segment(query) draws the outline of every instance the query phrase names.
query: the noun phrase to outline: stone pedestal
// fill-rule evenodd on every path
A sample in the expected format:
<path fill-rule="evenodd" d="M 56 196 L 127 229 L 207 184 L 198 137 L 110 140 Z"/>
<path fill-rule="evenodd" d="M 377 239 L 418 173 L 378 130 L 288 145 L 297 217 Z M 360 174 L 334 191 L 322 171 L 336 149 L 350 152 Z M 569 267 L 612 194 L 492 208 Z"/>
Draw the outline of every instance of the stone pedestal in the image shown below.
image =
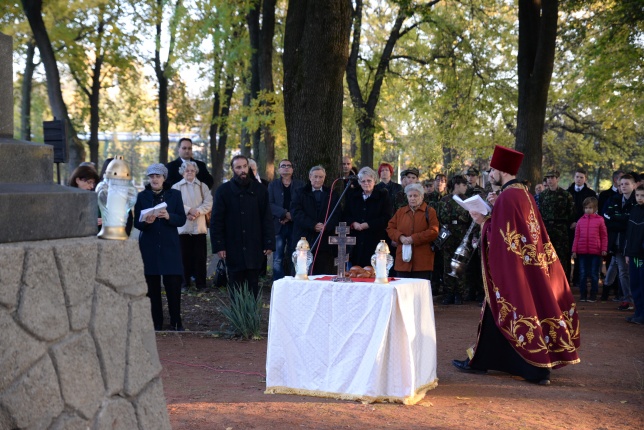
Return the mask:
<path fill-rule="evenodd" d="M 0 113 L 0 227 L 0 243 L 43 240 L 96 235 L 98 231 L 97 227 L 98 207 L 95 193 L 74 188 L 60 186 L 53 183 L 53 147 L 49 145 L 36 144 L 13 139 L 13 106 L 12 41 L 11 37 L 0 34 Z"/>
<path fill-rule="evenodd" d="M 85 238 L 32 242 L 23 242 L 0 245 L 0 346 L 0 429 L 20 428 L 81 429 L 170 429 L 169 420 L 160 376 L 161 366 L 158 355 L 140 253 L 136 241 L 106 241 L 95 238 Z"/>

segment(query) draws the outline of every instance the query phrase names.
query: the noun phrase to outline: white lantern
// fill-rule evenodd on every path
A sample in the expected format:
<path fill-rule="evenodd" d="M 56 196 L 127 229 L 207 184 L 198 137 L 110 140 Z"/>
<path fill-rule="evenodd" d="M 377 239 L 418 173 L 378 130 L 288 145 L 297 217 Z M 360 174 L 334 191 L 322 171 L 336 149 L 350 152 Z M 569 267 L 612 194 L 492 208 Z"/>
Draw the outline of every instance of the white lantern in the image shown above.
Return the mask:
<path fill-rule="evenodd" d="M 394 261 L 391 255 L 387 243 L 382 239 L 378 245 L 377 245 L 375 253 L 371 258 L 371 263 L 375 270 L 375 278 L 374 283 L 389 283 L 388 273 L 392 266 Z"/>
<path fill-rule="evenodd" d="M 296 268 L 296 272 L 295 279 L 302 280 L 308 280 L 308 271 L 313 259 L 309 244 L 305 237 L 302 237 L 298 242 L 295 250 L 292 255 L 292 260 Z"/>
<path fill-rule="evenodd" d="M 125 229 L 127 218 L 127 214 L 135 204 L 137 199 L 137 189 L 132 185 L 130 171 L 122 156 L 118 156 L 108 164 L 103 180 L 98 185 L 96 191 L 98 195 L 98 204 L 101 211 L 102 223 L 102 227 L 97 236 L 102 239 L 121 240 L 128 239 Z"/>

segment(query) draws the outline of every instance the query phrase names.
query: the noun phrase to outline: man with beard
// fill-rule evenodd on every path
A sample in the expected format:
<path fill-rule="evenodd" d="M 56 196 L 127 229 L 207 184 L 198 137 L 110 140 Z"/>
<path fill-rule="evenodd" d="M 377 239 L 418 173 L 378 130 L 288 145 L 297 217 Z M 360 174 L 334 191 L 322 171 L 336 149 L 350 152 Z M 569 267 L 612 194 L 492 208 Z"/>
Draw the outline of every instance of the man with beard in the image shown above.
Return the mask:
<path fill-rule="evenodd" d="M 211 237 L 212 251 L 227 262 L 229 285 L 238 289 L 245 282 L 257 298 L 259 291 L 259 277 L 265 257 L 275 250 L 275 237 L 268 193 L 263 185 L 250 176 L 248 159 L 242 155 L 237 155 L 231 159 L 231 167 L 233 171 L 233 178 L 216 189 L 210 229 Z"/>
<path fill-rule="evenodd" d="M 494 205 L 492 214 L 485 215 L 471 210 L 470 215 L 481 227 L 481 257 L 486 300 L 482 312 L 476 345 L 468 351 L 469 359 L 452 361 L 453 365 L 463 372 L 474 373 L 485 373 L 489 370 L 506 372 L 541 385 L 550 385 L 550 370 L 580 362 L 577 352 L 580 342 L 579 320 L 572 294 L 561 264 L 547 233 L 534 199 L 526 188 L 515 179 L 524 154 L 497 145 L 490 164 L 489 178 L 492 184 L 501 185 L 503 189 L 498 196 L 490 195 L 488 199 Z"/>

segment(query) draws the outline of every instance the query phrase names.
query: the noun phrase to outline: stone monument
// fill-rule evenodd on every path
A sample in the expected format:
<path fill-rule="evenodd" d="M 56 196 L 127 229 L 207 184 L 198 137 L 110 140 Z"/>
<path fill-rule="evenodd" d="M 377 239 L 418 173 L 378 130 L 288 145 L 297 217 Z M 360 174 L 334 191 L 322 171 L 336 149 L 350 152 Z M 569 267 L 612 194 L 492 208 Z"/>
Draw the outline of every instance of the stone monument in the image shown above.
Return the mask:
<path fill-rule="evenodd" d="M 141 257 L 136 241 L 97 240 L 97 203 L 95 193 L 53 184 L 53 152 L 51 147 L 13 140 L 12 55 L 12 39 L 0 34 L 0 184 L 0 429 L 171 429 L 160 377 L 161 366 L 157 351 Z"/>
<path fill-rule="evenodd" d="M 71 187 L 60 186 L 53 183 L 53 146 L 13 140 L 13 95 L 12 38 L 0 33 L 0 115 L 0 243 L 89 236 L 97 234 L 97 202 L 95 193 Z"/>

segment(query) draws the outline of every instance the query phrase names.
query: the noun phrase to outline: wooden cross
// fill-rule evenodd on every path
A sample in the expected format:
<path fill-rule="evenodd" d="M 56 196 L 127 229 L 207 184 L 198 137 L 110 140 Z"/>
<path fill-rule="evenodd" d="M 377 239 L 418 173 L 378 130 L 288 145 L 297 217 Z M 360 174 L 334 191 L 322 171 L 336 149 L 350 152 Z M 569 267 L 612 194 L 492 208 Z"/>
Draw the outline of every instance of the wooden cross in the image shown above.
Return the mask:
<path fill-rule="evenodd" d="M 340 222 L 335 231 L 338 236 L 332 236 L 328 238 L 331 245 L 338 245 L 338 257 L 334 259 L 334 264 L 338 267 L 337 272 L 337 276 L 332 280 L 335 282 L 352 282 L 350 278 L 345 275 L 346 262 L 350 259 L 346 252 L 346 245 L 356 245 L 356 238 L 346 236 L 350 231 L 350 227 L 346 225 L 346 222 Z"/>

